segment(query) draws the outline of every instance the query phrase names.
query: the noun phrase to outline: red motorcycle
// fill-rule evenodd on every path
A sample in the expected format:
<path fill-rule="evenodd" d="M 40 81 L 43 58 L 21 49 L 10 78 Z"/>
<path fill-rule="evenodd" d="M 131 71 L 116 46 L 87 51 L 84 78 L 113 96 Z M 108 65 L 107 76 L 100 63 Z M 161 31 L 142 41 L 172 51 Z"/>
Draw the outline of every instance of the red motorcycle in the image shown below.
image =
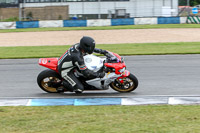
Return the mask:
<path fill-rule="evenodd" d="M 94 55 L 88 55 L 84 56 L 84 60 L 87 67 L 91 70 L 96 72 L 105 71 L 106 75 L 102 78 L 97 78 L 88 80 L 80 73 L 78 69 L 75 68 L 74 71 L 75 76 L 83 83 L 85 90 L 106 90 L 110 87 L 115 90 L 119 92 L 129 92 L 133 91 L 137 88 L 138 84 L 138 79 L 126 69 L 126 64 L 125 66 L 124 58 L 115 53 L 113 53 L 117 58 L 118 59 L 113 60 L 109 58 L 101 58 Z M 39 65 L 49 68 L 40 73 L 37 78 L 37 82 L 40 88 L 45 91 L 51 93 L 58 93 L 57 90 L 58 87 L 62 86 L 62 81 L 65 79 L 62 79 L 62 78 L 58 72 L 58 67 L 57 62 L 58 64 L 58 58 L 40 58 L 39 61 Z M 66 88 L 65 89 L 66 91 L 70 91 Z"/>

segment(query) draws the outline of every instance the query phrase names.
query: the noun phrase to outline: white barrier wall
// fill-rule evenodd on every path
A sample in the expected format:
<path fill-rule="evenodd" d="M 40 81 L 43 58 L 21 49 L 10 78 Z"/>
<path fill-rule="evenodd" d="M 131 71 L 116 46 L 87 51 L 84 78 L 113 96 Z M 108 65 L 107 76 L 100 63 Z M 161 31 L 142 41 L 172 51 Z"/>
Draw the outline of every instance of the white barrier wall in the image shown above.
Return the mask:
<path fill-rule="evenodd" d="M 135 25 L 139 25 L 152 24 L 159 24 L 157 22 L 157 18 L 134 18 Z"/>
<path fill-rule="evenodd" d="M 187 19 L 187 17 L 159 17 L 157 18 L 136 18 L 118 19 L 102 19 L 84 20 L 56 20 L 38 21 L 26 21 L 8 22 L 0 22 L 0 29 L 7 29 L 26 28 L 34 28 L 53 27 L 73 27 L 100 26 L 107 26 L 126 25 L 141 25 L 150 24 L 148 25 L 157 24 L 182 24 L 186 23 Z M 198 20 L 195 16 L 193 19 L 194 19 L 198 22 L 199 22 L 199 18 Z"/>
<path fill-rule="evenodd" d="M 87 26 L 111 26 L 111 19 L 97 19 L 95 20 L 87 20 Z"/>
<path fill-rule="evenodd" d="M 43 27 L 41 28 L 48 27 L 63 27 L 63 20 L 50 20 L 46 21 L 39 21 L 39 27 Z"/>
<path fill-rule="evenodd" d="M 16 22 L 0 22 L 0 29 L 16 29 Z"/>
<path fill-rule="evenodd" d="M 187 17 L 180 17 L 180 24 L 182 24 L 186 23 L 187 19 Z"/>

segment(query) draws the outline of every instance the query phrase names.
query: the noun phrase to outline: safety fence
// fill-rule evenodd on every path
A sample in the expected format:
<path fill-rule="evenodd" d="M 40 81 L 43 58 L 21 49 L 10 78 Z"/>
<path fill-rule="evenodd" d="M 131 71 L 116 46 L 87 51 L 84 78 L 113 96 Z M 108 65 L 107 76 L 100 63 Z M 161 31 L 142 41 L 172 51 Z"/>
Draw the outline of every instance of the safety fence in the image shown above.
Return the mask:
<path fill-rule="evenodd" d="M 100 26 L 108 26 L 127 25 L 136 25 L 155 24 L 177 24 L 186 23 L 188 19 L 186 18 L 188 17 L 159 17 L 155 18 L 135 18 L 117 19 L 102 19 L 84 20 L 58 20 L 40 21 L 25 21 L 7 22 L 0 22 L 0 29 L 9 29 L 28 28 L 34 28 L 53 27 L 81 27 Z"/>

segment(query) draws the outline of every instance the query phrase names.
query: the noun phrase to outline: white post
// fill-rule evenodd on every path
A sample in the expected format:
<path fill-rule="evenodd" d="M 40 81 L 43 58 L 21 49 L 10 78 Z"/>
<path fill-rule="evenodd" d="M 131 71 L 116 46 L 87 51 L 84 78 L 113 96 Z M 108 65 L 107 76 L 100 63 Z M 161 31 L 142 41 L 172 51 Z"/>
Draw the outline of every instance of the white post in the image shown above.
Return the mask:
<path fill-rule="evenodd" d="M 100 0 L 98 0 L 98 9 L 99 7 L 98 12 L 99 12 L 98 15 L 98 19 L 101 19 L 101 9 L 99 8 L 101 8 L 100 4 L 101 4 Z"/>
<path fill-rule="evenodd" d="M 190 4 L 190 0 L 187 0 L 187 4 L 188 8 L 187 6 L 188 10 L 188 16 L 190 16 L 190 12 L 189 8 Z"/>
<path fill-rule="evenodd" d="M 19 21 L 21 21 L 22 13 L 20 1 L 19 3 Z"/>
<path fill-rule="evenodd" d="M 187 6 L 190 6 L 190 0 L 187 0 Z"/>
<path fill-rule="evenodd" d="M 83 17 L 84 15 L 84 1 L 82 1 L 82 19 L 87 19 L 85 16 L 85 18 Z M 78 14 L 76 17 L 78 18 Z"/>
<path fill-rule="evenodd" d="M 23 18 L 25 18 L 25 0 L 23 0 Z"/>

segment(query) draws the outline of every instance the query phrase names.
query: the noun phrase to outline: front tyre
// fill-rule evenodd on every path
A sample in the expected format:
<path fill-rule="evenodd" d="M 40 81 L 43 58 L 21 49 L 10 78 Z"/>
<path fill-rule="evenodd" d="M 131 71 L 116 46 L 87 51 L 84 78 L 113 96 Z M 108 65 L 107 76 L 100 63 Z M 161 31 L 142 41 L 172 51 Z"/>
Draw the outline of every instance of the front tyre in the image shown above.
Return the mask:
<path fill-rule="evenodd" d="M 57 88 L 61 85 L 62 79 L 59 74 L 54 71 L 50 69 L 47 69 L 43 71 L 38 75 L 37 80 L 37 82 L 40 88 L 45 91 L 49 93 L 58 93 Z"/>
<path fill-rule="evenodd" d="M 137 88 L 138 84 L 138 79 L 132 74 L 128 75 L 130 76 L 125 77 L 121 80 L 123 80 L 123 83 L 122 83 L 118 81 L 117 80 L 117 79 L 110 84 L 110 87 L 115 90 L 119 92 L 129 92 L 133 91 Z"/>

